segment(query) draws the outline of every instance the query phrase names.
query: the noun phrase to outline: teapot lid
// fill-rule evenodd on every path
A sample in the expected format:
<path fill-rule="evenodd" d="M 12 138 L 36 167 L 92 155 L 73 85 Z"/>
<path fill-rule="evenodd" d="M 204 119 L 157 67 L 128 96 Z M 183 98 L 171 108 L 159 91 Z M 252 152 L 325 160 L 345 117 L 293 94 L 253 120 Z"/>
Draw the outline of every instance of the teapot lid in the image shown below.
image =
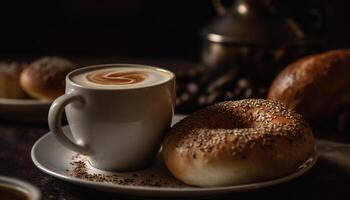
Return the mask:
<path fill-rule="evenodd" d="M 279 46 L 282 44 L 297 44 L 302 42 L 305 38 L 303 31 L 299 27 L 292 19 L 281 16 L 276 11 L 266 0 L 237 0 L 232 7 L 206 27 L 203 32 L 208 41 L 226 43 L 232 43 L 252 45 L 275 46 Z M 221 11 L 223 11 L 223 7 L 220 3 L 221 7 Z"/>

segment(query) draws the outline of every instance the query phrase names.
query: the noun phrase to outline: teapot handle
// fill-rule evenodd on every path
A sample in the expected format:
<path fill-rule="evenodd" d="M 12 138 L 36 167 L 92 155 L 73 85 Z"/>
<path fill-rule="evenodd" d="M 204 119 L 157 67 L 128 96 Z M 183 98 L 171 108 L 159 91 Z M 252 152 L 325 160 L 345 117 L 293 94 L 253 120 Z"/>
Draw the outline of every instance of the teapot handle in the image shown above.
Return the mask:
<path fill-rule="evenodd" d="M 212 3 L 218 14 L 221 16 L 225 15 L 227 12 L 227 11 L 226 7 L 222 4 L 221 0 L 212 0 Z"/>

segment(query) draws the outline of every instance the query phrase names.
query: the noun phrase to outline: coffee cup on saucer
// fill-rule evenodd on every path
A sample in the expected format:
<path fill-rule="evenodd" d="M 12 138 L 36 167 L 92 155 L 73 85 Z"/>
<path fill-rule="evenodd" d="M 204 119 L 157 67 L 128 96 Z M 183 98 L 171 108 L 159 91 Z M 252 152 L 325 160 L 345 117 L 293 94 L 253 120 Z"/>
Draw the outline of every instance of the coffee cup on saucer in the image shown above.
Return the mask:
<path fill-rule="evenodd" d="M 87 156 L 90 164 L 97 169 L 120 171 L 125 170 L 134 170 L 144 167 L 152 161 L 158 152 L 162 142 L 165 130 L 170 127 L 174 112 L 175 100 L 175 75 L 167 70 L 155 67 L 131 64 L 107 64 L 80 68 L 68 74 L 66 78 L 66 89 L 65 94 L 54 101 L 50 109 L 48 120 L 51 131 L 62 144 L 73 151 Z M 64 109 L 73 136 L 72 140 L 63 133 L 61 126 L 61 119 Z"/>

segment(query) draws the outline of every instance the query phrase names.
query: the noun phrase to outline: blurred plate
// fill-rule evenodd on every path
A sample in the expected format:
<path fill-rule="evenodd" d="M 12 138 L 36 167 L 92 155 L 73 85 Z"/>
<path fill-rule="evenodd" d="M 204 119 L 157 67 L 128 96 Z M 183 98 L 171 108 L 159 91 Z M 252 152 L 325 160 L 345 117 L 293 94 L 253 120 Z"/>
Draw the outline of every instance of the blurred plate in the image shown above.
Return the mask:
<path fill-rule="evenodd" d="M 16 195 L 9 195 L 13 198 L 18 199 L 15 197 L 22 197 L 26 199 L 35 200 L 40 200 L 41 198 L 41 193 L 39 189 L 35 186 L 25 181 L 15 178 L 3 176 L 0 176 L 0 192 L 2 192 L 6 191 Z M 7 200 L 6 195 L 2 196 L 0 194 L 0 197 L 6 198 L 3 200 Z"/>
<path fill-rule="evenodd" d="M 47 120 L 48 113 L 51 103 L 52 102 L 48 102 L 31 99 L 10 99 L 0 98 L 0 118 L 10 120 L 15 120 L 33 122 L 46 122 Z"/>
<path fill-rule="evenodd" d="M 31 152 L 32 160 L 37 167 L 44 172 L 57 178 L 65 181 L 92 188 L 107 191 L 136 196 L 153 197 L 181 197 L 208 196 L 231 193 L 254 190 L 261 188 L 267 187 L 289 181 L 303 174 L 312 168 L 317 160 L 317 156 L 316 152 L 293 172 L 285 176 L 270 180 L 254 183 L 230 186 L 203 188 L 182 184 L 172 176 L 163 163 L 161 156 L 157 157 L 155 164 L 146 169 L 132 172 L 109 172 L 96 169 L 90 166 L 85 156 L 79 155 L 60 144 L 56 139 L 54 134 L 49 132 L 38 140 L 34 145 Z M 136 177 L 143 179 L 147 182 L 147 180 L 157 180 L 168 183 L 165 185 L 151 186 L 143 185 L 125 185 L 117 183 L 103 182 L 97 182 L 76 177 L 71 172 L 74 170 L 72 166 L 73 162 L 83 162 L 87 167 L 88 174 L 94 174 L 113 175 L 124 178 L 131 179 L 137 175 Z M 63 130 L 68 137 L 72 137 L 69 127 L 65 126 Z M 185 116 L 174 116 L 173 124 Z"/>

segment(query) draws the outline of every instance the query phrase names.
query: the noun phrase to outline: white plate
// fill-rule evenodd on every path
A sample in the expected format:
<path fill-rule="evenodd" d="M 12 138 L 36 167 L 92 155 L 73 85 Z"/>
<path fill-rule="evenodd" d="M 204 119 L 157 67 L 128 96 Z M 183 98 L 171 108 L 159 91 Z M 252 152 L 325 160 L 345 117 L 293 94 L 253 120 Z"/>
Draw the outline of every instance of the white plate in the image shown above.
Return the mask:
<path fill-rule="evenodd" d="M 0 118 L 4 119 L 15 120 L 34 122 L 46 122 L 47 120 L 48 113 L 51 103 L 52 102 L 47 102 L 43 101 L 27 99 L 10 99 L 0 98 Z"/>
<path fill-rule="evenodd" d="M 310 170 L 315 163 L 317 159 L 316 153 L 294 172 L 286 176 L 272 180 L 249 184 L 222 187 L 202 188 L 185 185 L 178 185 L 179 182 L 168 173 L 159 156 L 154 165 L 147 169 L 134 172 L 123 172 L 117 173 L 98 170 L 88 166 L 88 170 L 90 174 L 97 173 L 109 175 L 114 174 L 114 175 L 126 178 L 134 176 L 136 173 L 138 178 L 150 178 L 156 180 L 164 180 L 168 182 L 167 186 L 162 185 L 161 187 L 151 186 L 138 186 L 124 185 L 116 183 L 99 182 L 84 180 L 76 177 L 66 170 L 72 170 L 72 166 L 69 162 L 76 161 L 81 161 L 87 164 L 86 157 L 82 156 L 76 156 L 76 153 L 71 151 L 60 144 L 52 133 L 48 133 L 39 139 L 34 145 L 31 152 L 32 159 L 35 165 L 41 170 L 46 173 L 66 181 L 100 190 L 109 191 L 131 195 L 159 197 L 182 197 L 205 196 L 247 191 L 270 186 L 285 182 L 295 178 Z M 68 125 L 63 129 L 67 135 L 71 135 Z M 181 116 L 176 116 L 173 122 L 175 122 L 182 118 Z"/>

